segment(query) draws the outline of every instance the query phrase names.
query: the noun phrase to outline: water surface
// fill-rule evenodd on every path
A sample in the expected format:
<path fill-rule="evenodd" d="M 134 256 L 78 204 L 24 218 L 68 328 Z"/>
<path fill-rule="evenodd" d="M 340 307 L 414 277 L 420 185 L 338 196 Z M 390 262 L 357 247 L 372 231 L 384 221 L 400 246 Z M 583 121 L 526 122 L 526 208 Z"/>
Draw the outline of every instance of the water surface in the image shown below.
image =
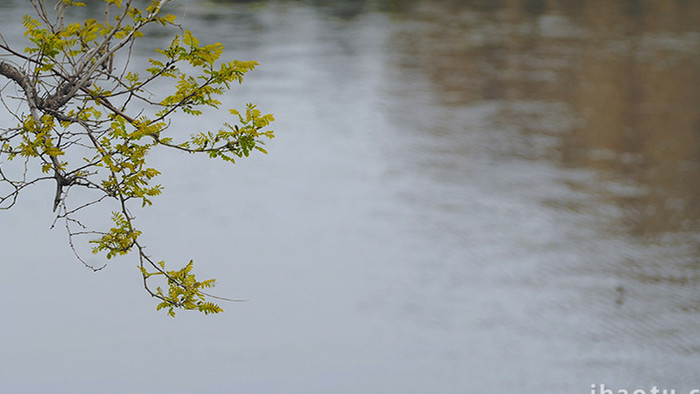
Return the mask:
<path fill-rule="evenodd" d="M 136 214 L 153 254 L 177 264 L 194 257 L 203 276 L 216 276 L 219 294 L 250 301 L 226 306 L 226 314 L 209 318 L 182 313 L 170 320 L 156 313 L 140 286 L 136 262 L 123 260 L 94 275 L 73 259 L 60 229 L 49 231 L 52 186 L 37 187 L 0 219 L 4 286 L 0 290 L 0 387 L 9 392 L 98 392 L 383 393 L 590 393 L 592 383 L 627 389 L 658 387 L 686 391 L 697 387 L 699 302 L 700 178 L 700 3 L 677 0 L 636 2 L 500 1 L 198 2 L 173 9 L 203 42 L 222 41 L 232 58 L 258 60 L 262 65 L 226 101 L 235 106 L 252 101 L 276 115 L 277 138 L 268 145 L 270 155 L 250 158 L 232 167 L 173 153 L 156 155 L 166 192 L 153 207 Z M 2 33 L 28 9 L 18 1 L 1 6 Z M 193 122 L 179 120 L 183 135 L 210 121 L 212 128 L 226 116 L 215 112 Z M 151 54 L 144 46 L 135 51 L 135 65 Z M 149 35 L 146 42 L 164 45 L 167 35 Z"/>

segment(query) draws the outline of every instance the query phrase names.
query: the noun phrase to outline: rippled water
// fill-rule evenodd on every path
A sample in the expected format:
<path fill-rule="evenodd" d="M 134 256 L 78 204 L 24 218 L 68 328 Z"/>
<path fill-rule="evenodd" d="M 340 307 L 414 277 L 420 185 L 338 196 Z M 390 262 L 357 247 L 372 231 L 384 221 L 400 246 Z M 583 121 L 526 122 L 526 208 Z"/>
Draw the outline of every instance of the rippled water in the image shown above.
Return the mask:
<path fill-rule="evenodd" d="M 135 262 L 121 261 L 95 275 L 73 260 L 60 230 L 49 231 L 52 186 L 32 190 L 15 210 L 1 213 L 3 284 L 0 294 L 0 387 L 9 392 L 32 392 L 449 393 L 591 393 L 591 384 L 630 390 L 656 387 L 686 392 L 698 387 L 700 302 L 699 283 L 700 210 L 700 3 L 678 0 L 638 2 L 502 1 L 197 2 L 174 9 L 203 42 L 222 41 L 236 59 L 256 59 L 262 64 L 228 100 L 236 106 L 251 100 L 276 116 L 277 138 L 268 146 L 270 155 L 248 159 L 231 167 L 176 154 L 153 157 L 166 172 L 161 178 L 167 192 L 154 206 L 137 214 L 153 254 L 174 262 L 195 258 L 203 275 L 216 276 L 218 293 L 251 301 L 225 306 L 226 314 L 210 318 L 181 314 L 174 320 L 158 315 L 140 287 Z M 27 9 L 18 1 L 0 7 L 1 32 L 18 40 L 17 31 L 5 31 Z M 181 120 L 182 133 L 208 122 L 222 122 L 225 115 L 211 113 L 198 123 Z M 148 36 L 148 43 L 163 44 L 168 36 Z M 135 51 L 136 63 L 151 53 L 143 49 Z"/>

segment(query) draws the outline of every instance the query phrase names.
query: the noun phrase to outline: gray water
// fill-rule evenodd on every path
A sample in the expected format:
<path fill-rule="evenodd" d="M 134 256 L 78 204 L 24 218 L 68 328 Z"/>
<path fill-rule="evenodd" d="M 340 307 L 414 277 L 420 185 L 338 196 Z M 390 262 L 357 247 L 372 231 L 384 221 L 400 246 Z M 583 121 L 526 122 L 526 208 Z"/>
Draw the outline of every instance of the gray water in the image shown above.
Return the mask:
<path fill-rule="evenodd" d="M 61 229 L 50 230 L 53 184 L 32 188 L 13 210 L 0 213 L 0 391 L 10 393 L 589 393 L 602 387 L 650 392 L 653 387 L 687 393 L 700 386 L 697 370 L 700 363 L 700 255 L 700 3 L 691 1 L 446 1 L 238 2 L 182 2 L 174 11 L 202 42 L 222 41 L 230 58 L 258 60 L 262 65 L 225 101 L 236 107 L 250 101 L 275 114 L 277 138 L 267 145 L 270 155 L 251 157 L 232 166 L 175 153 L 154 155 L 166 193 L 137 215 L 151 254 L 177 265 L 194 258 L 201 276 L 217 278 L 216 294 L 250 301 L 223 305 L 226 313 L 212 317 L 182 312 L 173 320 L 162 315 L 143 291 L 135 261 L 123 258 L 94 274 L 74 259 Z M 0 4 L 1 33 L 19 41 L 18 18 L 30 9 L 22 1 Z M 223 122 L 226 115 L 213 112 L 193 122 L 178 121 L 183 134 Z M 168 36 L 147 36 L 147 44 L 162 45 Z M 135 65 L 151 54 L 144 48 L 135 52 Z"/>

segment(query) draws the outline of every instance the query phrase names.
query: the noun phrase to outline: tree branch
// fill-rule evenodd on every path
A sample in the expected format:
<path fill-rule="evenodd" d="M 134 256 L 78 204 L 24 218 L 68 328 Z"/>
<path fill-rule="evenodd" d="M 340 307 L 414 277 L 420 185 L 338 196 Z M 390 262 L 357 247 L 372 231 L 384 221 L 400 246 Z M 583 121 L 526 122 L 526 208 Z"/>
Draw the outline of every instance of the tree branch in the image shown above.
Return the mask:
<path fill-rule="evenodd" d="M 37 108 L 40 106 L 40 100 L 34 87 L 30 81 L 28 76 L 15 67 L 5 62 L 0 62 L 0 74 L 16 82 L 23 90 L 27 98 L 27 102 L 36 121 L 39 119 Z"/>

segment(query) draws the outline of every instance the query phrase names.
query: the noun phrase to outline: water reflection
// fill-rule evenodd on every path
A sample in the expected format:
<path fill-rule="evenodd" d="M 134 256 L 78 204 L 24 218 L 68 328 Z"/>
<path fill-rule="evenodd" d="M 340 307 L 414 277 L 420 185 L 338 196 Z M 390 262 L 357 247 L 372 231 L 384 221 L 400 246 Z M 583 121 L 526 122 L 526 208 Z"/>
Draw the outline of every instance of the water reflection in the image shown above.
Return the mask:
<path fill-rule="evenodd" d="M 700 347 L 692 325 L 698 320 L 696 287 L 700 281 L 698 253 L 700 185 L 700 91 L 696 89 L 700 76 L 700 3 L 680 1 L 625 2 L 591 1 L 415 2 L 401 13 L 401 22 L 390 40 L 392 66 L 401 73 L 390 89 L 395 97 L 408 97 L 425 88 L 431 92 L 427 101 L 401 99 L 413 109 L 393 108 L 392 120 L 405 126 L 404 133 L 415 133 L 411 155 L 401 163 L 427 179 L 428 186 L 407 193 L 418 209 L 432 209 L 430 230 L 453 239 L 468 250 L 460 259 L 478 262 L 467 271 L 478 276 L 479 265 L 499 260 L 501 278 L 515 288 L 535 284 L 527 296 L 539 301 L 525 307 L 547 325 L 532 324 L 512 310 L 504 314 L 481 312 L 484 319 L 495 318 L 492 329 L 513 324 L 513 330 L 534 329 L 535 338 L 562 324 L 561 319 L 580 319 L 568 332 L 581 344 L 604 344 L 601 351 L 634 358 L 624 347 L 629 338 L 639 346 L 686 354 L 696 354 Z M 618 287 L 624 291 L 626 302 L 612 308 Z M 677 381 L 688 381 L 693 372 L 675 370 Z M 440 210 L 416 200 L 447 202 Z M 549 299 L 546 294 L 558 285 L 568 288 Z M 446 287 L 456 275 L 451 274 L 436 285 Z M 420 85 L 414 81 L 425 74 L 428 84 Z M 496 195 L 502 213 L 491 205 Z M 467 183 L 488 194 L 481 197 Z M 418 166 L 415 151 L 424 153 Z M 495 257 L 490 246 L 502 249 Z M 461 218 L 455 235 L 455 217 Z M 437 187 L 433 196 L 425 190 Z M 505 214 L 507 223 L 497 223 Z"/>
<path fill-rule="evenodd" d="M 565 2 L 513 1 L 507 6 L 475 1 L 434 3 L 414 2 L 412 17 L 395 39 L 403 51 L 398 67 L 414 66 L 429 75 L 435 94 L 446 106 L 471 106 L 486 101 L 499 103 L 499 109 L 492 124 L 497 128 L 512 126 L 519 141 L 533 143 L 522 155 L 532 158 L 548 157 L 568 168 L 595 168 L 603 181 L 586 187 L 603 201 L 620 207 L 625 215 L 617 220 L 618 229 L 640 237 L 698 229 L 698 202 L 700 159 L 700 92 L 696 88 L 700 75 L 700 31 L 697 24 L 700 5 L 692 2 L 672 1 L 611 3 L 606 1 Z M 552 134 L 558 139 L 544 153 L 540 150 Z"/>

